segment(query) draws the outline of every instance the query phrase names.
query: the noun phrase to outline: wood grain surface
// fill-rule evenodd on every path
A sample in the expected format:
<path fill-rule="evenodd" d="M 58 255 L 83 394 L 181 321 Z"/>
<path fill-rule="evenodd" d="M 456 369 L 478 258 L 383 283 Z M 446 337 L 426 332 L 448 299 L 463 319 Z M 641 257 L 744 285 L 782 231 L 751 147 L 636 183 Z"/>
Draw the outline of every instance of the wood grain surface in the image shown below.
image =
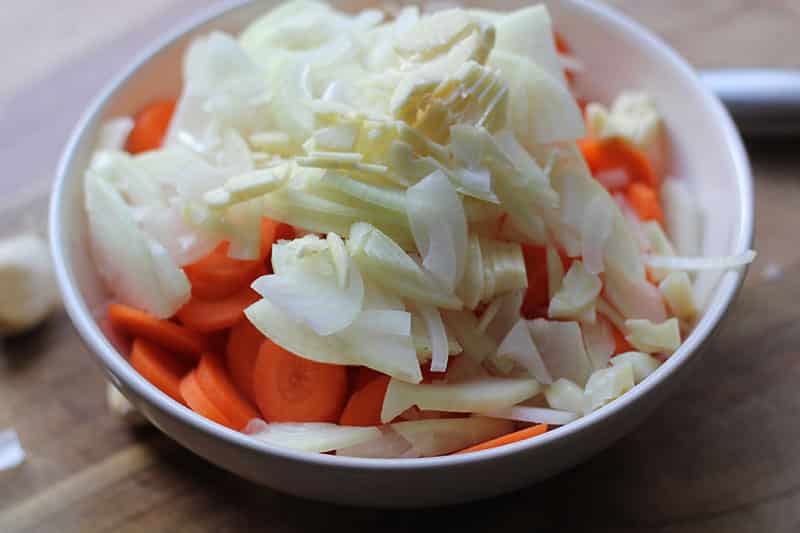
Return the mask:
<path fill-rule="evenodd" d="M 690 379 L 639 429 L 581 466 L 529 489 L 484 502 L 426 511 L 383 511 L 345 508 L 299 500 L 247 483 L 191 455 L 151 427 L 133 429 L 107 412 L 102 376 L 63 312 L 34 333 L 6 341 L 0 359 L 0 426 L 17 428 L 29 460 L 17 470 L 0 473 L 0 532 L 272 531 L 512 531 L 788 532 L 800 530 L 800 305 L 800 249 L 797 245 L 797 205 L 800 200 L 800 154 L 795 140 L 748 145 L 756 177 L 758 259 L 722 330 Z M 140 0 L 133 2 L 32 0 L 5 3 L 0 21 L 0 48 L 13 56 L 0 72 L 0 158 L 4 163 L 0 197 L 9 198 L 47 181 L 67 132 L 92 94 L 144 43 L 210 0 Z M 800 60 L 800 3 L 795 0 L 672 0 L 668 2 L 619 0 L 611 2 L 660 34 L 698 67 L 739 66 L 798 66 Z"/>

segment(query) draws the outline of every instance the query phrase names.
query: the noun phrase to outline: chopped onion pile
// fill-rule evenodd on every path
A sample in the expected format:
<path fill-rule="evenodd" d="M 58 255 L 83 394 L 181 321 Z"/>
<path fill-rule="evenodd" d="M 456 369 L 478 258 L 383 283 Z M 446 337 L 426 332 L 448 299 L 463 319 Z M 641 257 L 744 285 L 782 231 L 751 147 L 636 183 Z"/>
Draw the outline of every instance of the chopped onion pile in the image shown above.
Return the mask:
<path fill-rule="evenodd" d="M 190 298 L 192 289 L 183 268 L 227 241 L 231 258 L 262 259 L 260 228 L 264 217 L 293 226 L 298 238 L 273 243 L 270 272 L 251 285 L 262 298 L 244 311 L 247 319 L 272 342 L 300 357 L 322 363 L 367 367 L 390 377 L 378 427 L 347 427 L 326 423 L 251 423 L 246 431 L 264 442 L 299 450 L 368 457 L 425 457 L 453 452 L 512 431 L 516 422 L 563 425 L 612 401 L 654 371 L 677 347 L 700 313 L 690 272 L 741 268 L 754 260 L 754 251 L 723 258 L 701 258 L 702 214 L 684 183 L 668 179 L 662 190 L 667 231 L 657 222 L 640 222 L 628 203 L 606 191 L 627 186 L 632 177 L 622 170 L 606 170 L 593 177 L 576 142 L 587 135 L 584 119 L 563 70 L 547 8 L 538 5 L 506 14 L 482 10 L 448 9 L 422 15 L 417 7 L 405 7 L 391 20 L 375 9 L 351 15 L 314 1 L 297 0 L 282 5 L 251 23 L 239 36 L 218 32 L 196 39 L 184 56 L 182 92 L 162 147 L 133 156 L 122 151 L 133 123 L 128 117 L 109 121 L 85 177 L 85 205 L 97 268 L 119 300 L 161 318 L 171 318 Z M 628 92 L 609 109 L 594 103 L 588 106 L 588 135 L 597 138 L 621 137 L 656 158 L 662 120 L 649 96 Z M 520 313 L 531 293 L 548 295 L 535 318 Z M 525 259 L 533 246 L 542 247 L 542 266 Z M 620 334 L 638 351 L 619 354 Z M 567 58 L 572 72 L 580 71 L 578 60 Z"/>

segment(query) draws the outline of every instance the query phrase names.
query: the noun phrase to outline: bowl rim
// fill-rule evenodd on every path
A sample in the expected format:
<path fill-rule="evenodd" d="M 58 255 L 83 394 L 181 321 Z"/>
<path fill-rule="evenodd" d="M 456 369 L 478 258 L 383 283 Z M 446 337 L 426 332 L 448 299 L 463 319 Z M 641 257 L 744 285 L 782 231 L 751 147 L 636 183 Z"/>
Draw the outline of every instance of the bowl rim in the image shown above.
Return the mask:
<path fill-rule="evenodd" d="M 336 456 L 298 451 L 267 444 L 208 420 L 168 397 L 139 375 L 109 341 L 96 322 L 77 288 L 71 265 L 65 260 L 70 238 L 61 222 L 65 217 L 64 198 L 78 146 L 82 143 L 90 125 L 99 118 L 114 95 L 149 60 L 189 32 L 250 4 L 252 0 L 224 0 L 185 20 L 147 47 L 103 88 L 84 113 L 72 131 L 59 161 L 49 207 L 49 229 L 54 269 L 67 312 L 83 340 L 113 379 L 122 381 L 143 399 L 171 417 L 199 432 L 253 452 L 271 454 L 284 459 L 326 467 L 379 470 L 431 469 L 483 462 L 545 447 L 587 431 L 592 427 L 627 410 L 653 389 L 663 385 L 681 367 L 688 363 L 718 326 L 743 283 L 747 269 L 728 272 L 720 278 L 710 305 L 689 336 L 675 353 L 650 376 L 618 399 L 582 418 L 532 439 L 469 454 L 410 459 L 380 459 Z M 728 112 L 717 98 L 702 84 L 694 71 L 678 53 L 643 26 L 611 7 L 586 0 L 562 0 L 611 26 L 616 31 L 629 34 L 650 48 L 691 83 L 712 115 L 716 127 L 721 130 L 734 165 L 736 185 L 740 193 L 739 209 L 741 214 L 734 245 L 735 252 L 744 252 L 752 246 L 754 226 L 753 178 L 743 142 Z"/>

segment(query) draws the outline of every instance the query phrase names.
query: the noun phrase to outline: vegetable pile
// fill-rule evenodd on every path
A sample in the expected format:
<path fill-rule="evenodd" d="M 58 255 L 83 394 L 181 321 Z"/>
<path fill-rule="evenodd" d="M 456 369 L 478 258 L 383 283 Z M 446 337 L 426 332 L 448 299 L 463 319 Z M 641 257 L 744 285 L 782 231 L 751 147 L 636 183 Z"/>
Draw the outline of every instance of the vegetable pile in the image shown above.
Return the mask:
<path fill-rule="evenodd" d="M 663 121 L 647 94 L 625 92 L 609 107 L 577 100 L 571 84 L 582 68 L 561 37 L 554 34 L 547 10 L 540 5 L 509 13 L 454 9 L 424 15 L 411 6 L 390 15 L 373 9 L 349 16 L 321 3 L 300 0 L 285 4 L 251 23 L 238 37 L 216 32 L 196 40 L 185 53 L 182 94 L 174 101 L 154 102 L 135 117 L 108 122 L 85 178 L 85 202 L 96 265 L 117 299 L 107 310 L 111 325 L 132 340 L 128 361 L 140 374 L 167 395 L 210 420 L 274 445 L 347 456 L 405 458 L 472 452 L 535 437 L 602 407 L 640 383 L 679 347 L 700 312 L 693 290 L 694 270 L 741 267 L 753 257 L 700 259 L 701 213 L 681 180 L 664 180 Z"/>

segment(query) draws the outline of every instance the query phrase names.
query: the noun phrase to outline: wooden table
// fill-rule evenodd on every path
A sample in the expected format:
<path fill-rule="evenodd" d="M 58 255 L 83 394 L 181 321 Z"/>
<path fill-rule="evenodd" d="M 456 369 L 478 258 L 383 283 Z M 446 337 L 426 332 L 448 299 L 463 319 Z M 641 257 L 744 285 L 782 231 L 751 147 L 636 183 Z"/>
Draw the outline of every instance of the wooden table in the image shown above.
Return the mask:
<path fill-rule="evenodd" d="M 800 271 L 796 206 L 800 198 L 800 154 L 794 141 L 749 145 L 756 176 L 758 259 L 724 327 L 694 375 L 639 429 L 587 463 L 537 486 L 501 498 L 454 508 L 404 512 L 357 510 L 298 500 L 243 481 L 190 454 L 150 427 L 133 429 L 107 412 L 102 376 L 63 313 L 35 333 L 7 341 L 0 362 L 0 427 L 16 427 L 30 458 L 21 468 L 0 474 L 0 531 L 207 531 L 412 530 L 433 526 L 459 531 L 520 530 L 697 532 L 702 531 L 797 531 L 800 527 L 800 392 L 800 327 Z M 0 27 L 0 46 L 10 58 L 0 73 L 0 159 L 5 163 L 0 188 L 3 198 L 42 183 L 51 172 L 65 135 L 92 94 L 137 48 L 208 0 L 139 0 L 132 2 L 30 0 L 5 4 Z M 697 66 L 798 66 L 800 3 L 792 0 L 711 0 L 704 2 L 615 0 L 615 4 L 662 35 Z"/>

